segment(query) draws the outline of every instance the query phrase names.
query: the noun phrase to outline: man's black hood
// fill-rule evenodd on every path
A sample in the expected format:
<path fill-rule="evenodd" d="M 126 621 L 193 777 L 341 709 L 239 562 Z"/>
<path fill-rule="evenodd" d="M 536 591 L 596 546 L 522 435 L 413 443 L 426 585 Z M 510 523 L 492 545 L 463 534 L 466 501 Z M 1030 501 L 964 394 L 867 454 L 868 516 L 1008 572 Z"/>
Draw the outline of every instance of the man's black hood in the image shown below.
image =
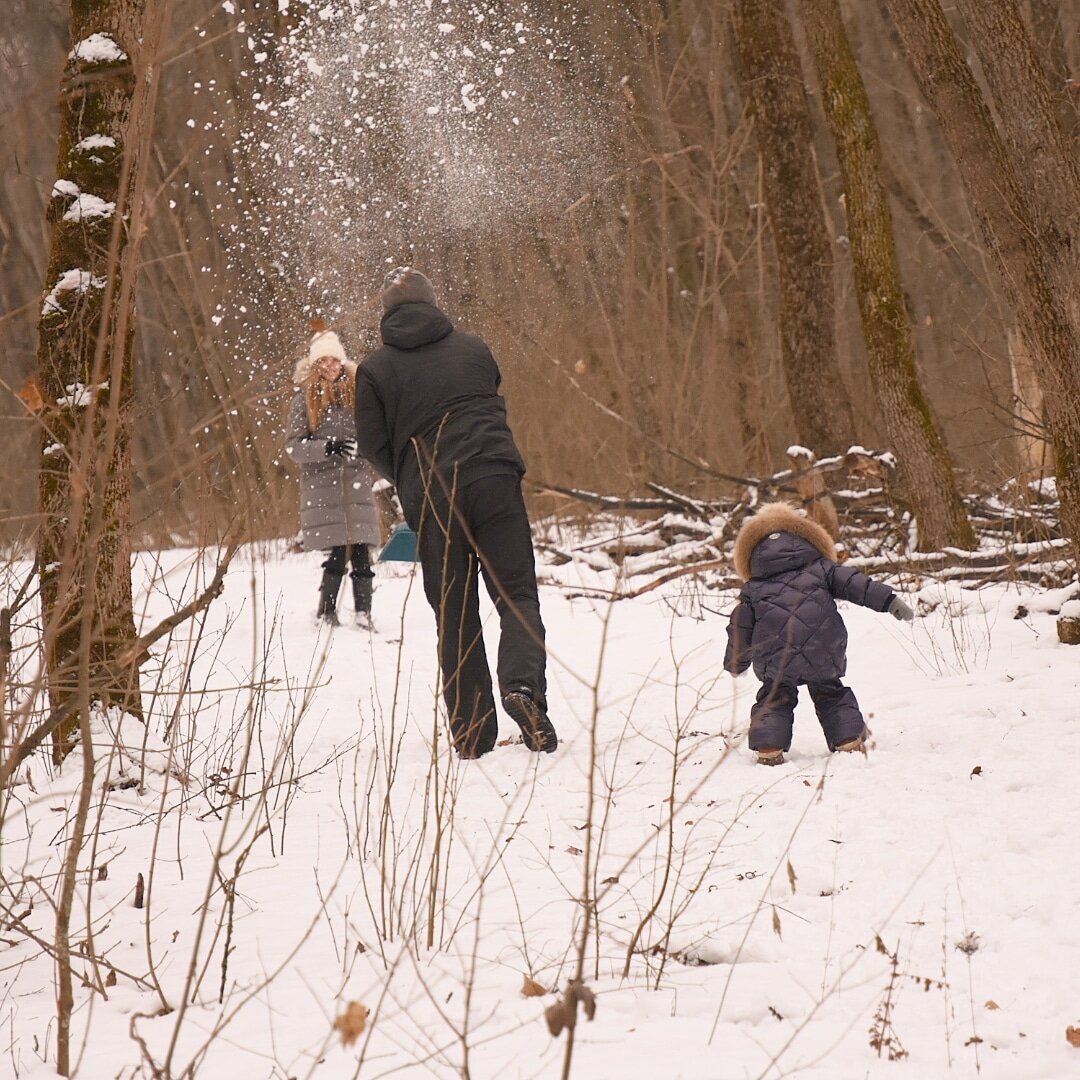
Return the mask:
<path fill-rule="evenodd" d="M 437 306 L 427 303 L 405 303 L 394 308 L 383 317 L 380 328 L 383 341 L 388 345 L 405 350 L 412 350 L 440 340 L 452 332 L 454 328 L 448 317 Z"/>

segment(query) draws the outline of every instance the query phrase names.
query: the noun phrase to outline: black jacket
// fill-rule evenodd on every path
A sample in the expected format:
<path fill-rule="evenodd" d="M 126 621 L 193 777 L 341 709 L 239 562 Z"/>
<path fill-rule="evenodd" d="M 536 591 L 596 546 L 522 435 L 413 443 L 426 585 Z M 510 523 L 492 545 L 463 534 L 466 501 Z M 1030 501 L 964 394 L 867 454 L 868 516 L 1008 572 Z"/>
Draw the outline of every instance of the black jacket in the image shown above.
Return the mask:
<path fill-rule="evenodd" d="M 366 358 L 357 371 L 356 424 L 359 453 L 395 484 L 407 521 L 418 528 L 426 483 L 435 497 L 443 496 L 453 483 L 460 487 L 482 477 L 505 473 L 521 476 L 526 470 L 507 422 L 505 401 L 498 392 L 502 376 L 489 349 L 480 338 L 457 330 L 440 309 L 428 303 L 406 303 L 386 313 L 380 326 L 384 345 Z"/>

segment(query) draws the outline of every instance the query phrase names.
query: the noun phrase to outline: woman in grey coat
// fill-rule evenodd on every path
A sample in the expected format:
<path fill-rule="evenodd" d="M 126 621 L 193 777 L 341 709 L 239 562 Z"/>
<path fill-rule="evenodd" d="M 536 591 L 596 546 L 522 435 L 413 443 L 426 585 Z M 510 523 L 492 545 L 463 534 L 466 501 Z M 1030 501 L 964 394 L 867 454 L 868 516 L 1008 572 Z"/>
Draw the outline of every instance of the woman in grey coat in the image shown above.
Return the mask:
<path fill-rule="evenodd" d="M 373 575 L 368 547 L 381 542 L 379 520 L 372 493 L 373 472 L 366 462 L 356 456 L 356 434 L 354 414 L 356 364 L 348 359 L 336 334 L 315 322 L 316 331 L 306 356 L 297 363 L 292 379 L 297 388 L 290 407 L 286 429 L 286 453 L 300 467 L 300 512 L 303 549 L 326 551 L 319 593 L 318 619 L 337 626 L 337 601 L 348 555 L 357 623 L 370 629 Z"/>

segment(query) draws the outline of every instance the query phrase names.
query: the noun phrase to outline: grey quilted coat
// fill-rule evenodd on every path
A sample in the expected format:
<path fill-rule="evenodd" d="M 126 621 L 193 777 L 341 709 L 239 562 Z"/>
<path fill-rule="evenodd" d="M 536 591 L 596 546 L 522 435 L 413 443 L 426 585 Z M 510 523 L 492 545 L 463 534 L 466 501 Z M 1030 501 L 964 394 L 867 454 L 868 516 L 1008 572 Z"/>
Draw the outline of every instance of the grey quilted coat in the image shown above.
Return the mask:
<path fill-rule="evenodd" d="M 314 432 L 310 427 L 304 389 L 301 385 L 291 402 L 286 427 L 285 446 L 288 457 L 300 468 L 300 510 L 302 545 L 305 550 L 323 550 L 347 544 L 377 545 L 382 541 L 379 520 L 372 493 L 373 473 L 370 466 L 361 458 L 326 454 L 327 438 L 355 439 L 355 422 L 352 409 L 343 404 L 332 403 Z M 294 382 L 301 384 L 310 372 L 307 362 L 301 361 L 294 375 Z M 345 361 L 343 378 L 355 378 L 355 364 Z"/>
<path fill-rule="evenodd" d="M 846 671 L 847 630 L 835 602 L 839 598 L 879 611 L 886 611 L 895 594 L 891 588 L 835 561 L 835 548 L 827 532 L 783 503 L 765 506 L 742 526 L 735 545 L 736 570 L 745 581 L 729 622 L 724 668 L 735 675 L 753 665 L 756 676 L 766 683 L 812 684 L 840 678 Z"/>

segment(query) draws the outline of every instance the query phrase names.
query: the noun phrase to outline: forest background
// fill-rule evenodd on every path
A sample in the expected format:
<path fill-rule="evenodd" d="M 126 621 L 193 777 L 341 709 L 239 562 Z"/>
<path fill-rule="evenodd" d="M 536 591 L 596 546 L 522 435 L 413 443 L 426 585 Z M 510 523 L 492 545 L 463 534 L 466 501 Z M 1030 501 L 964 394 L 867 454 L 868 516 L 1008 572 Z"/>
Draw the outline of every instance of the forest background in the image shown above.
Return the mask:
<path fill-rule="evenodd" d="M 730 3 L 708 1 L 488 4 L 488 26 L 542 28 L 495 72 L 488 92 L 516 98 L 514 125 L 448 122 L 435 137 L 383 100 L 376 130 L 348 145 L 352 105 L 330 78 L 314 79 L 288 114 L 273 106 L 285 98 L 304 5 L 176 0 L 165 40 L 146 191 L 148 202 L 138 279 L 132 540 L 137 548 L 204 541 L 244 506 L 249 540 L 295 530 L 295 479 L 280 458 L 280 422 L 293 362 L 305 347 L 310 317 L 325 316 L 357 358 L 378 339 L 377 287 L 386 266 L 410 261 L 429 272 L 454 318 L 489 339 L 506 375 L 504 387 L 532 481 L 627 494 L 651 480 L 706 498 L 726 483 L 717 474 L 761 476 L 785 463 L 784 449 L 798 437 L 781 359 L 777 258 L 765 206 L 763 164 L 740 79 Z M 877 126 L 919 376 L 955 469 L 993 482 L 1021 471 L 1023 435 L 1039 434 L 1038 417 L 1017 400 L 1014 323 L 938 120 L 926 104 L 883 1 L 841 4 Z M 8 450 L 0 462 L 0 537 L 28 551 L 36 525 L 39 424 L 17 392 L 33 374 L 50 235 L 46 212 L 55 175 L 58 84 L 70 44 L 67 0 L 8 0 L 0 71 L 0 414 Z M 852 403 L 856 441 L 879 450 L 888 444 L 870 381 L 852 272 L 841 177 L 797 9 L 790 9 L 813 122 L 813 145 L 833 257 L 831 275 L 838 365 Z M 1070 0 L 1026 0 L 1020 6 L 1038 46 L 1063 120 L 1075 145 L 1078 97 L 1068 75 L 1080 58 L 1080 6 Z M 322 63 L 351 44 L 309 32 L 302 47 Z M 465 88 L 448 83 L 432 89 L 473 108 Z M 969 30 L 953 12 L 954 29 L 966 49 Z"/>

